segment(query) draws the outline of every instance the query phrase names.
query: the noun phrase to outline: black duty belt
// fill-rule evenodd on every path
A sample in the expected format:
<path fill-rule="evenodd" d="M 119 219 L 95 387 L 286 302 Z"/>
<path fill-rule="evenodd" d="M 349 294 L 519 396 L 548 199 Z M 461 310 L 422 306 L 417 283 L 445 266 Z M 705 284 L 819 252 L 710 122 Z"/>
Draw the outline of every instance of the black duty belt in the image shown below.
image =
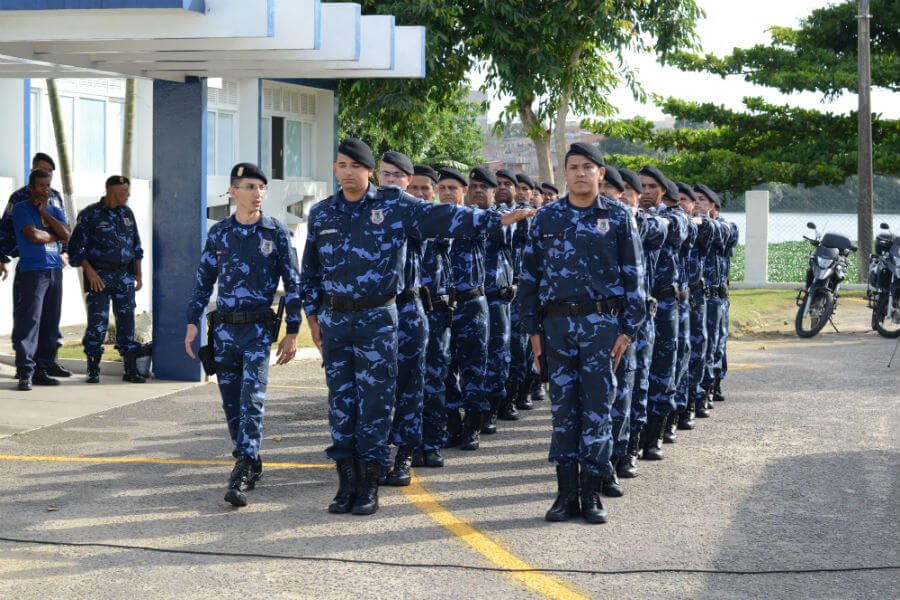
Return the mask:
<path fill-rule="evenodd" d="M 396 302 L 396 296 L 388 296 L 356 299 L 350 298 L 341 298 L 325 294 L 322 300 L 322 306 L 325 306 L 336 312 L 351 312 L 389 306 Z"/>
<path fill-rule="evenodd" d="M 608 314 L 617 315 L 622 312 L 625 303 L 621 297 L 613 297 L 594 301 L 569 302 L 559 301 L 553 301 L 543 305 L 541 311 L 544 316 L 556 317 L 563 316 L 585 316 L 593 314 Z"/>
<path fill-rule="evenodd" d="M 728 286 L 723 284 L 724 285 L 713 286 L 709 286 L 708 290 L 710 296 L 717 296 L 723 299 L 727 298 L 729 294 L 729 290 Z"/>
<path fill-rule="evenodd" d="M 448 295 L 440 295 L 442 296 L 433 297 L 431 303 L 433 313 L 434 312 L 450 312 L 456 308 L 450 304 Z"/>
<path fill-rule="evenodd" d="M 239 324 L 264 323 L 270 322 L 274 316 L 272 310 L 249 312 L 240 312 L 224 313 L 219 310 L 208 313 L 213 324 Z"/>
<path fill-rule="evenodd" d="M 472 289 L 465 292 L 456 292 L 455 297 L 456 302 L 462 302 L 478 298 L 484 295 L 484 291 L 483 287 L 477 287 Z"/>
<path fill-rule="evenodd" d="M 127 270 L 130 266 L 131 262 L 122 264 L 120 263 L 111 263 L 96 261 L 92 261 L 88 259 L 91 265 L 94 269 L 113 270 L 118 271 Z"/>
<path fill-rule="evenodd" d="M 703 281 L 699 281 L 690 284 L 690 291 L 692 295 L 696 293 L 701 292 L 705 295 L 709 294 L 707 287 Z"/>
<path fill-rule="evenodd" d="M 659 301 L 665 300 L 671 298 L 676 298 L 676 299 L 680 297 L 680 292 L 679 287 L 677 283 L 672 284 L 664 287 L 659 290 L 653 292 L 653 296 Z"/>
<path fill-rule="evenodd" d="M 418 298 L 420 294 L 418 289 L 408 289 L 396 296 L 396 303 L 401 304 L 412 303 Z"/>
<path fill-rule="evenodd" d="M 517 286 L 510 286 L 512 287 L 501 288 L 495 291 L 487 292 L 486 296 L 487 302 L 492 302 L 498 300 L 510 302 L 515 298 L 517 290 Z"/>

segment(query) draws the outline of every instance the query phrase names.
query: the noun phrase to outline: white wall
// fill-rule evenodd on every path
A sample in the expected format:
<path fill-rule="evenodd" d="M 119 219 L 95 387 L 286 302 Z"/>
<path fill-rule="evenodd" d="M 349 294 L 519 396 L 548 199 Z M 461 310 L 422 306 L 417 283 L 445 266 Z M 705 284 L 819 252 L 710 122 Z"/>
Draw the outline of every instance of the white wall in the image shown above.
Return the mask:
<path fill-rule="evenodd" d="M 22 186 L 25 168 L 24 131 L 24 79 L 0 79 L 0 141 L 0 177 L 8 177 L 13 178 L 16 188 Z M 5 200 L 9 194 L 4 194 L 1 198 Z"/>

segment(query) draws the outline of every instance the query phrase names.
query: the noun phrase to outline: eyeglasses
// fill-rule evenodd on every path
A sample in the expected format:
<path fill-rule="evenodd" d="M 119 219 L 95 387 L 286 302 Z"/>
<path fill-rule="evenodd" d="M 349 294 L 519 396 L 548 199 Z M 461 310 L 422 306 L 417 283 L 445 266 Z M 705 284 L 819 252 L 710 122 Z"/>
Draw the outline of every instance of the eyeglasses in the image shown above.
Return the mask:
<path fill-rule="evenodd" d="M 251 192 L 258 191 L 261 193 L 266 193 L 268 189 L 266 185 L 256 185 L 251 184 L 247 185 L 236 186 L 238 190 L 239 189 Z"/>
<path fill-rule="evenodd" d="M 399 171 L 392 171 L 380 170 L 380 176 L 387 178 L 402 178 L 406 176 L 405 172 Z"/>

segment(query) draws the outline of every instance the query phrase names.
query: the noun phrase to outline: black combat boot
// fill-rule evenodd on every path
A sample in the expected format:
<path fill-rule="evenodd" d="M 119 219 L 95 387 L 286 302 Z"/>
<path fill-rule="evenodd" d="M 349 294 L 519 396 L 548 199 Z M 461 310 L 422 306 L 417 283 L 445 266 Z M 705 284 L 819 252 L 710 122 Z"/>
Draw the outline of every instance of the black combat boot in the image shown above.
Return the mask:
<path fill-rule="evenodd" d="M 560 522 L 565 521 L 580 514 L 579 493 L 579 480 L 578 463 L 573 460 L 564 464 L 557 464 L 556 469 L 558 488 L 558 494 L 554 503 L 545 515 L 545 520 L 553 522 Z"/>
<path fill-rule="evenodd" d="M 448 436 L 444 447 L 449 448 L 458 446 L 461 442 L 462 418 L 458 409 L 447 409 L 447 418 L 446 429 Z"/>
<path fill-rule="evenodd" d="M 72 372 L 61 365 L 57 362 L 53 360 L 48 366 L 46 370 L 49 375 L 55 377 L 61 377 L 66 378 L 71 376 Z"/>
<path fill-rule="evenodd" d="M 666 416 L 651 414 L 647 415 L 647 422 L 642 433 L 642 458 L 645 460 L 663 460 L 665 455 L 662 449 L 662 437 Z"/>
<path fill-rule="evenodd" d="M 688 404 L 685 410 L 679 414 L 677 429 L 682 430 L 690 430 L 694 429 L 696 423 L 694 418 L 695 412 L 695 399 L 689 399 Z"/>
<path fill-rule="evenodd" d="M 638 476 L 638 472 L 637 461 L 640 448 L 641 430 L 630 435 L 626 456 L 619 460 L 616 466 L 616 470 L 618 477 L 625 478 L 634 478 Z"/>
<path fill-rule="evenodd" d="M 423 449 L 419 446 L 413 450 L 411 461 L 411 467 L 421 467 L 425 466 L 425 461 Z"/>
<path fill-rule="evenodd" d="M 515 407 L 520 410 L 533 410 L 533 403 L 529 395 L 531 383 L 531 379 L 527 379 L 519 384 L 516 393 Z"/>
<path fill-rule="evenodd" d="M 124 370 L 122 380 L 133 383 L 145 383 L 146 379 L 138 373 L 136 365 L 137 356 L 133 353 L 128 353 L 123 356 L 123 368 Z"/>
<path fill-rule="evenodd" d="M 87 356 L 87 377 L 86 382 L 95 384 L 100 382 L 100 369 L 101 355 L 95 355 L 93 356 Z"/>
<path fill-rule="evenodd" d="M 667 417 L 665 422 L 663 434 L 663 442 L 671 444 L 677 442 L 677 425 L 679 418 L 679 411 L 671 411 Z"/>
<path fill-rule="evenodd" d="M 582 510 L 582 515 L 585 521 L 592 524 L 599 524 L 606 523 L 608 519 L 608 515 L 604 508 L 600 499 L 601 477 L 592 474 L 585 468 L 583 468 L 580 475 L 580 494 Z"/>
<path fill-rule="evenodd" d="M 254 463 L 253 459 L 247 456 L 243 456 L 237 460 L 229 478 L 227 491 L 224 500 L 237 507 L 245 507 L 248 503 L 245 493 L 250 489 L 251 470 Z"/>
<path fill-rule="evenodd" d="M 703 396 L 696 399 L 695 412 L 695 416 L 698 418 L 709 418 L 710 416 L 709 406 L 711 405 L 710 397 L 711 391 L 705 389 Z"/>
<path fill-rule="evenodd" d="M 713 389 L 712 400 L 716 402 L 720 402 L 725 400 L 721 390 L 721 378 L 716 378 L 714 384 Z"/>
<path fill-rule="evenodd" d="M 46 370 L 42 368 L 36 368 L 31 378 L 34 385 L 47 386 L 55 386 L 60 384 L 59 380 L 54 378 L 50 377 Z"/>
<path fill-rule="evenodd" d="M 20 376 L 18 380 L 17 391 L 30 391 L 33 389 L 31 376 Z"/>
<path fill-rule="evenodd" d="M 263 467 L 262 462 L 260 457 L 258 456 L 251 466 L 250 472 L 250 476 L 248 480 L 248 490 L 252 490 L 256 488 L 256 484 L 262 476 L 263 472 Z"/>
<path fill-rule="evenodd" d="M 431 450 L 425 451 L 423 456 L 424 462 L 424 466 L 431 468 L 439 468 L 444 466 L 444 460 L 439 450 L 435 449 L 436 450 Z"/>
<path fill-rule="evenodd" d="M 351 510 L 352 514 L 357 515 L 370 515 L 375 513 L 378 509 L 378 475 L 381 468 L 381 463 L 370 461 L 357 460 L 357 469 L 360 475 L 356 497 Z"/>
<path fill-rule="evenodd" d="M 480 446 L 480 440 L 479 433 L 482 426 L 482 421 L 485 414 L 474 410 L 467 410 L 462 426 L 461 441 L 459 447 L 462 450 L 478 450 Z"/>
<path fill-rule="evenodd" d="M 505 387 L 506 391 L 506 395 L 501 402 L 498 413 L 499 420 L 514 421 L 519 419 L 519 415 L 515 405 L 516 395 L 518 388 L 518 384 L 510 382 L 507 382 Z"/>
<path fill-rule="evenodd" d="M 531 382 L 530 395 L 532 402 L 539 402 L 547 400 L 547 394 L 543 384 L 542 384 L 538 375 L 534 375 Z"/>
<path fill-rule="evenodd" d="M 497 422 L 501 398 L 495 397 L 490 401 L 491 411 L 484 417 L 480 432 L 483 434 L 495 434 L 497 431 Z"/>
<path fill-rule="evenodd" d="M 350 512 L 354 504 L 356 496 L 359 476 L 354 459 L 350 458 L 336 460 L 336 464 L 339 480 L 339 490 L 328 508 L 329 513 L 341 514 Z"/>
<path fill-rule="evenodd" d="M 390 467 L 388 466 L 381 465 L 378 476 L 378 482 L 380 486 L 387 485 L 390 473 Z"/>
<path fill-rule="evenodd" d="M 601 494 L 607 497 L 620 497 L 624 495 L 624 490 L 618 479 L 617 472 L 618 463 L 622 461 L 622 457 L 614 456 L 611 458 L 612 470 L 610 474 L 602 477 L 601 480 Z"/>
<path fill-rule="evenodd" d="M 411 482 L 411 473 L 413 448 L 409 446 L 399 446 L 396 453 L 394 465 L 387 482 L 390 486 L 408 486 Z"/>

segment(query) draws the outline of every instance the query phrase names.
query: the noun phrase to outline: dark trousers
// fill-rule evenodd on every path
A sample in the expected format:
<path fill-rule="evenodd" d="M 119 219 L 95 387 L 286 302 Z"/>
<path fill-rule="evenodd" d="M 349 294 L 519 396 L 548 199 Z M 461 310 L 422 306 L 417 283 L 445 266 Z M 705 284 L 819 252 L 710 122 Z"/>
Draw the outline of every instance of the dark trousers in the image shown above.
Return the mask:
<path fill-rule="evenodd" d="M 137 352 L 140 346 L 134 339 L 135 317 L 135 281 L 134 276 L 126 272 L 103 269 L 99 269 L 98 273 L 104 284 L 104 290 L 97 292 L 88 290 L 86 294 L 87 302 L 88 322 L 82 342 L 86 356 L 99 356 L 103 354 L 103 345 L 108 330 L 110 301 L 112 302 L 116 323 L 116 341 L 121 355 Z"/>
<path fill-rule="evenodd" d="M 62 297 L 62 269 L 46 269 L 38 271 L 26 272 L 16 271 L 13 285 L 14 317 L 12 336 L 12 342 L 16 357 L 16 366 L 19 377 L 30 377 L 36 368 L 46 369 L 55 359 L 60 339 L 59 326 Z"/>

